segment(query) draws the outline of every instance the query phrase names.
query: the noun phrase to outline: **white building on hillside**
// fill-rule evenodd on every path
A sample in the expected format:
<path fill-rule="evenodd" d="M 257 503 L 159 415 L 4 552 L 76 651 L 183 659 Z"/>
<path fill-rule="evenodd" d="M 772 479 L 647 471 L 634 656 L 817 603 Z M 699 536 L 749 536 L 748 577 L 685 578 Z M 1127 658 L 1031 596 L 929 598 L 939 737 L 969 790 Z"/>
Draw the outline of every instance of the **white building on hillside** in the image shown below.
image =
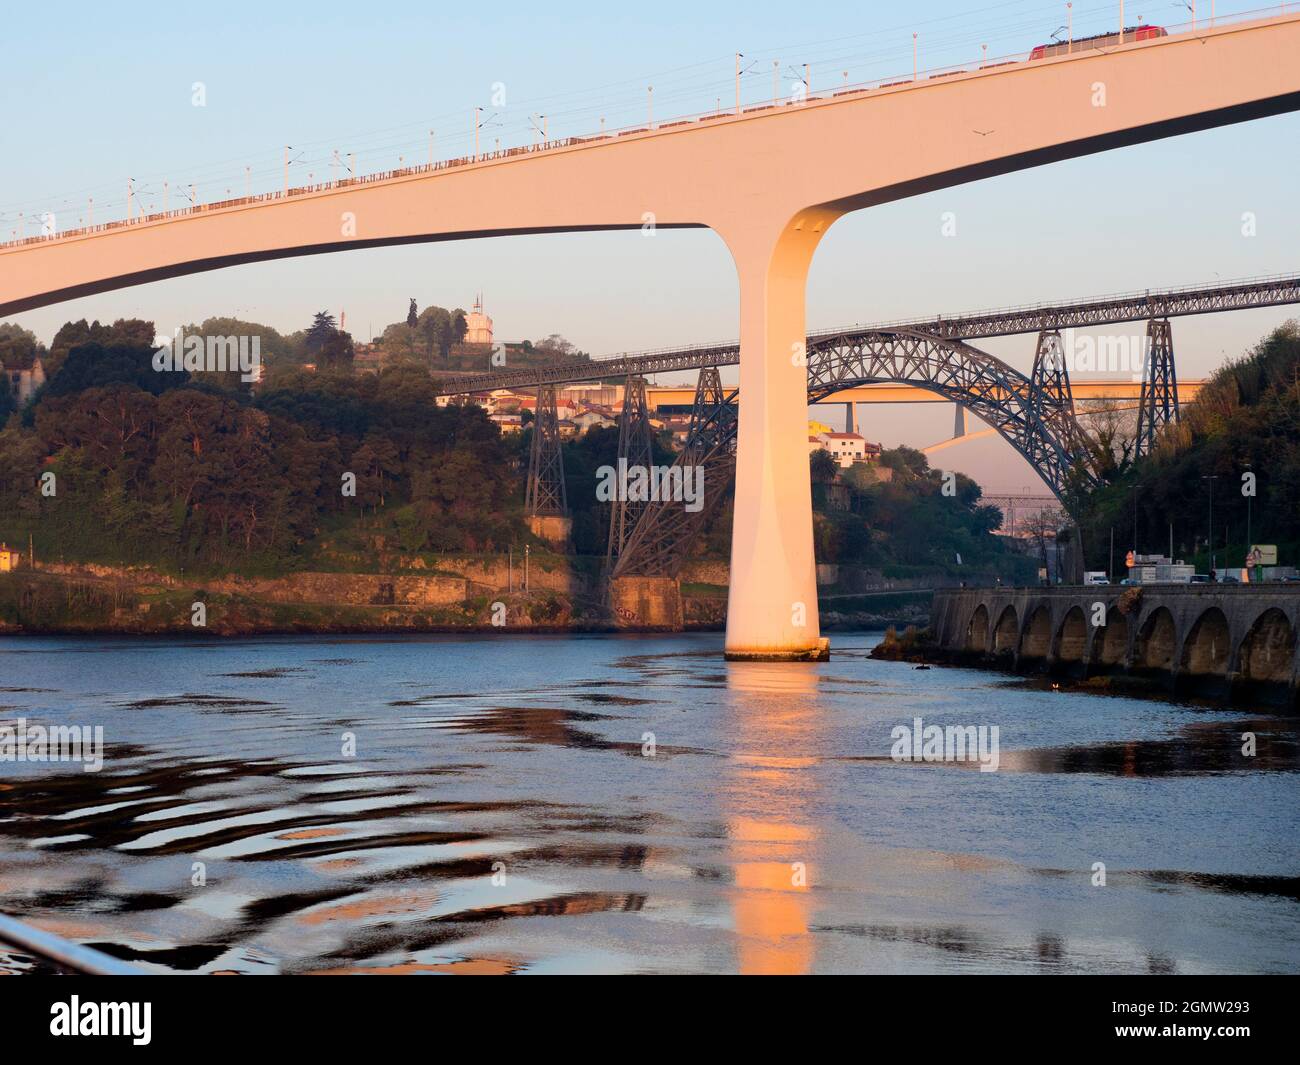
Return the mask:
<path fill-rule="evenodd" d="M 856 462 L 865 460 L 867 453 L 867 441 L 858 433 L 849 433 L 829 432 L 820 434 L 818 438 L 822 443 L 823 448 L 828 451 L 840 466 L 846 468 Z"/>
<path fill-rule="evenodd" d="M 474 344 L 493 345 L 493 320 L 484 313 L 482 296 L 480 293 L 475 300 L 473 308 L 466 318 L 467 330 L 464 340 L 464 344 Z"/>

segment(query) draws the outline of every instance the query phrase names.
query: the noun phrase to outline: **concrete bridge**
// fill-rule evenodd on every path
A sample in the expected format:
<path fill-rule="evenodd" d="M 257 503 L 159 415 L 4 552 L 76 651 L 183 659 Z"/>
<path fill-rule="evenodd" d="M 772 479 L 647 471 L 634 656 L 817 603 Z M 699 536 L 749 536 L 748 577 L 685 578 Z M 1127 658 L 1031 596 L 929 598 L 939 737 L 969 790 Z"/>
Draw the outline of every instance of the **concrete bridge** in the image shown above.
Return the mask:
<path fill-rule="evenodd" d="M 1284 584 L 950 589 L 935 592 L 930 624 L 939 645 L 957 660 L 997 665 L 1017 671 L 1045 671 L 1080 678 L 1101 673 L 1155 677 L 1175 693 L 1223 698 L 1235 697 L 1284 706 L 1291 712 L 1300 711 L 1300 646 L 1300 586 Z"/>
<path fill-rule="evenodd" d="M 444 167 L 421 168 L 145 218 L 0 247 L 0 315 L 147 282 L 259 261 L 361 248 L 514 234 L 679 227 L 711 227 L 732 253 L 740 286 L 740 384 L 745 396 L 738 432 L 727 655 L 734 658 L 805 659 L 826 654 L 818 620 L 806 427 L 807 369 L 805 299 L 809 265 L 831 224 L 849 212 L 944 188 L 1090 154 L 1300 109 L 1300 12 L 1288 13 L 1045 58 L 1031 58 L 777 105 L 714 114 L 620 134 L 576 139 L 544 151 L 514 149 Z"/>

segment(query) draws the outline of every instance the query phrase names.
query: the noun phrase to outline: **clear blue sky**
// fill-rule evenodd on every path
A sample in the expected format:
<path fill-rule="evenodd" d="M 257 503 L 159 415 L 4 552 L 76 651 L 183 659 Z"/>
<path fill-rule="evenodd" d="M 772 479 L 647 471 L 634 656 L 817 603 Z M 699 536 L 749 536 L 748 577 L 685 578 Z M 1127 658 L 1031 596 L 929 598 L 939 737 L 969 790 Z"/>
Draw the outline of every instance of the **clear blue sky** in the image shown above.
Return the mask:
<path fill-rule="evenodd" d="M 0 124 L 0 228 L 34 233 L 40 212 L 54 209 L 62 229 L 76 224 L 93 194 L 98 221 L 121 212 L 127 177 L 135 177 L 144 205 L 160 208 L 164 179 L 174 206 L 191 180 L 205 200 L 243 192 L 247 164 L 255 191 L 279 185 L 282 145 L 294 145 L 293 181 L 328 178 L 333 149 L 356 153 L 362 173 L 426 159 L 430 127 L 440 157 L 466 152 L 476 104 L 495 114 L 481 133 L 484 146 L 529 140 L 529 114 L 546 113 L 552 137 L 645 120 L 647 84 L 655 85 L 655 117 L 706 109 L 731 90 L 733 52 L 746 53 L 746 99 L 770 97 L 774 57 L 785 87 L 811 62 L 813 89 L 911 72 L 911 31 L 919 31 L 922 67 L 960 63 L 1029 49 L 1065 23 L 1065 4 L 1035 0 L 966 4 L 945 0 L 890 3 L 601 4 L 243 3 L 215 5 L 12 4 L 5 13 L 4 122 Z M 1300 116 L 1285 116 L 1041 168 L 857 213 L 837 223 L 820 249 L 809 281 L 810 328 L 1294 270 L 1300 265 L 1294 177 L 1300 170 Z M 732 265 L 718 238 L 705 231 L 507 238 L 348 253 L 236 268 L 73 301 L 15 317 L 47 341 L 67 318 L 152 318 L 162 331 L 215 314 L 233 314 L 292 331 L 322 307 L 346 312 L 348 328 L 361 340 L 404 315 L 407 299 L 466 308 L 481 289 L 502 339 L 561 333 L 595 355 L 735 336 L 738 298 Z M 1174 326 L 1181 375 L 1201 375 L 1287 317 L 1283 310 L 1184 320 Z M 928 444 L 946 435 L 951 412 L 873 408 L 866 434 L 891 443 Z M 1000 489 L 1031 483 L 998 441 L 949 448 L 942 460 Z M 1075 35 L 1112 28 L 1119 5 L 1078 0 Z M 1128 0 L 1129 19 L 1172 25 L 1188 17 L 1182 5 Z M 987 349 L 1024 368 L 1032 359 L 1033 337 L 988 342 Z M 1250 210 L 1259 218 L 1256 237 L 1242 237 L 1240 216 Z M 941 215 L 957 214 L 957 236 L 940 236 Z M 194 82 L 204 83 L 207 106 L 192 106 Z M 505 85 L 506 106 L 491 107 L 495 83 Z M 1221 16 L 1257 4 L 1218 2 Z"/>

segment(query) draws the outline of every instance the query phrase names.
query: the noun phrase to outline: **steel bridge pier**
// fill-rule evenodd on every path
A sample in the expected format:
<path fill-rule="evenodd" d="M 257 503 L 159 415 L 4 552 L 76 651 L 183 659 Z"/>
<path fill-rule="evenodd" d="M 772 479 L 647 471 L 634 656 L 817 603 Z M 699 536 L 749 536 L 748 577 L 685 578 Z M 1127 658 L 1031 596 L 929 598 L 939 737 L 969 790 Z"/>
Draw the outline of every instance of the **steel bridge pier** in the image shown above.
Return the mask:
<path fill-rule="evenodd" d="M 620 467 L 618 479 L 620 486 L 626 486 L 626 477 L 622 471 L 631 471 L 639 467 L 648 473 L 653 464 L 652 429 L 650 423 L 644 377 L 629 375 L 625 382 L 623 406 L 619 424 L 618 462 Z M 606 559 L 606 573 L 612 572 L 613 567 L 622 556 L 632 533 L 649 504 L 648 500 L 629 500 L 625 491 L 617 491 L 611 503 Z"/>
<path fill-rule="evenodd" d="M 1178 390 L 1175 366 L 1171 324 L 1168 318 L 1149 320 L 1147 328 L 1147 345 L 1134 449 L 1134 458 L 1144 458 L 1154 450 L 1160 434 L 1168 424 L 1177 423 L 1180 417 Z"/>
<path fill-rule="evenodd" d="M 558 419 L 555 385 L 540 385 L 538 390 L 526 493 L 525 508 L 531 532 L 557 545 L 567 543 L 573 522 L 569 515 Z"/>

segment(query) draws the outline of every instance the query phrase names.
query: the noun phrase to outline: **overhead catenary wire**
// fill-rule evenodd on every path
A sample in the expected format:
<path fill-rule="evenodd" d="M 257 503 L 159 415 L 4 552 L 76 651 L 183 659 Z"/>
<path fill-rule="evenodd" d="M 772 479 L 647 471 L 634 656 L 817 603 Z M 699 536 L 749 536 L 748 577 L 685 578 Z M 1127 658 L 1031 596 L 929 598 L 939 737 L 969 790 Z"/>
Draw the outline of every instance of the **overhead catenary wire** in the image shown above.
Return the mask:
<path fill-rule="evenodd" d="M 922 33 L 929 69 L 944 69 L 940 59 L 977 66 L 988 43 L 1014 40 L 1018 48 L 1051 38 L 1047 27 L 1059 21 L 1061 4 L 1055 0 L 1002 0 L 980 7 L 817 40 L 744 52 L 747 63 L 738 76 L 747 91 L 760 86 L 761 99 L 767 99 L 768 67 L 773 56 L 798 57 L 790 65 L 790 82 L 848 83 L 851 69 L 856 85 L 903 72 L 904 34 Z M 618 78 L 593 87 L 582 86 L 534 97 L 494 117 L 503 144 L 527 143 L 533 133 L 532 113 L 545 113 L 550 128 L 549 139 L 644 124 L 647 82 L 654 83 L 655 112 L 664 116 L 711 111 L 721 86 L 727 55 L 671 67 L 653 74 Z M 369 164 L 364 173 L 395 169 L 394 158 L 420 158 L 428 130 L 440 126 L 453 131 L 439 136 L 438 144 L 452 159 L 472 156 L 473 133 L 463 108 L 351 134 L 293 141 L 300 150 L 293 163 L 312 170 L 329 168 L 333 152 L 345 144 L 350 161 L 359 156 Z M 139 188 L 155 190 L 164 179 L 180 190 L 197 185 L 199 203 L 228 197 L 210 191 L 242 187 L 256 194 L 274 190 L 281 165 L 274 149 L 183 168 L 181 173 L 150 173 L 141 178 Z M 75 217 L 93 212 L 101 223 L 111 220 L 125 205 L 121 182 L 106 182 L 68 192 L 9 203 L 0 209 L 0 241 L 7 238 L 17 225 L 19 238 L 40 227 L 43 212 Z M 1113 26 L 1113 2 L 1074 8 L 1075 34 L 1085 34 L 1090 19 L 1106 30 Z M 809 75 L 800 74 L 795 64 L 808 66 Z M 363 170 L 347 167 L 352 178 Z"/>

